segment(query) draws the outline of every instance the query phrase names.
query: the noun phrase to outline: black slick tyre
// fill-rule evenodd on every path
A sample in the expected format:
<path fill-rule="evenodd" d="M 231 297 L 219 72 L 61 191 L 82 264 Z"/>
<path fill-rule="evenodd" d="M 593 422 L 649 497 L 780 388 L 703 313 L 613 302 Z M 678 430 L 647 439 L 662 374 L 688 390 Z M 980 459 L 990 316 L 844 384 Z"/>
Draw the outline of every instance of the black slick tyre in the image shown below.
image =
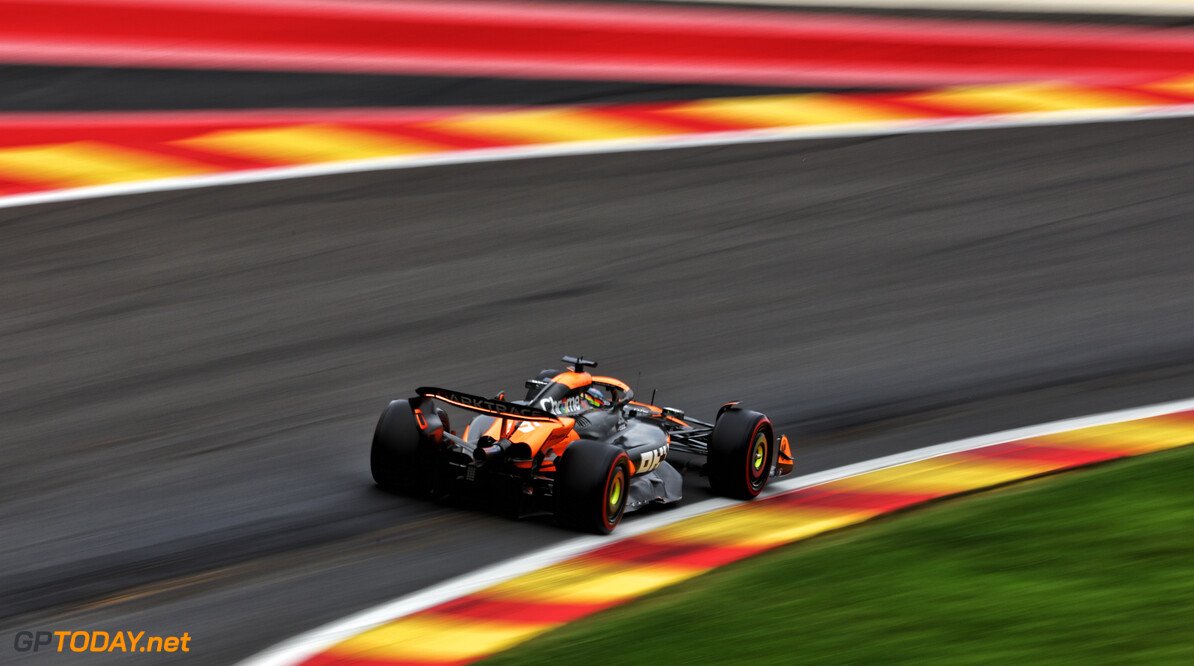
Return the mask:
<path fill-rule="evenodd" d="M 625 512 L 630 482 L 630 460 L 624 450 L 605 442 L 580 440 L 570 444 L 557 464 L 557 473 L 554 488 L 556 518 L 573 529 L 607 535 L 619 524 Z"/>
<path fill-rule="evenodd" d="M 371 472 L 376 483 L 387 491 L 418 496 L 429 494 L 431 488 L 427 458 L 427 443 L 418 427 L 412 406 L 408 400 L 394 400 L 383 411 L 376 427 L 372 442 L 370 460 Z"/>
<path fill-rule="evenodd" d="M 766 485 L 777 452 L 771 422 L 761 413 L 743 409 L 729 409 L 718 417 L 710 439 L 706 469 L 713 491 L 719 495 L 740 499 L 750 499 L 756 497 Z"/>

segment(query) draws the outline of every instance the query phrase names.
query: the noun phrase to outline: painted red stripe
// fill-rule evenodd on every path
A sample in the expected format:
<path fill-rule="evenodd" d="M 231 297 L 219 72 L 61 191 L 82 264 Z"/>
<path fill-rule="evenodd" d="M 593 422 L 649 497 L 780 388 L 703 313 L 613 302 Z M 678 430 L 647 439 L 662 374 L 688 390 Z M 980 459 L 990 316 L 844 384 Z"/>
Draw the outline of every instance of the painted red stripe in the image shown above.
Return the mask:
<path fill-rule="evenodd" d="M 0 147 L 63 143 L 75 141 L 99 141 L 148 149 L 159 147 L 162 152 L 198 159 L 232 169 L 260 168 L 273 165 L 231 156 L 221 156 L 169 144 L 215 131 L 279 127 L 306 124 L 335 124 L 393 135 L 452 150 L 465 150 L 508 146 L 515 142 L 441 130 L 424 125 L 428 121 L 442 119 L 451 115 L 443 111 L 415 114 L 374 112 L 367 114 L 310 111 L 258 118 L 251 115 L 214 112 L 202 118 L 191 116 L 176 117 L 171 113 L 137 113 L 121 116 L 110 114 L 74 114 L 68 119 L 49 113 L 40 118 L 26 114 L 14 119 L 0 113 Z M 474 113 L 489 111 L 485 109 L 470 110 Z"/>
<path fill-rule="evenodd" d="M 492 138 L 477 134 L 466 133 L 462 131 L 458 133 L 417 124 L 385 124 L 376 123 L 354 126 L 391 134 L 451 150 L 467 150 L 503 147 L 520 144 L 516 141 Z"/>
<path fill-rule="evenodd" d="M 754 126 L 718 121 L 711 117 L 707 119 L 691 114 L 668 113 L 688 105 L 682 103 L 658 103 L 654 104 L 639 104 L 623 107 L 610 107 L 601 109 L 602 113 L 651 125 L 674 128 L 677 133 L 703 133 L 737 131 L 756 128 Z"/>
<path fill-rule="evenodd" d="M 507 599 L 493 599 L 477 594 L 453 600 L 432 608 L 425 612 L 481 620 L 496 620 L 519 623 L 536 624 L 559 622 L 568 622 L 594 613 L 614 605 L 617 602 L 586 604 L 566 604 L 526 602 Z"/>
<path fill-rule="evenodd" d="M 216 130 L 265 128 L 306 124 L 338 124 L 376 128 L 381 131 L 402 130 L 411 125 L 442 119 L 462 112 L 481 113 L 501 110 L 499 108 L 478 108 L 410 110 L 406 109 L 380 110 L 339 109 L 248 112 L 234 111 L 175 112 L 169 111 L 66 113 L 0 113 L 0 146 L 27 145 L 83 140 L 102 140 L 116 142 L 161 142 L 176 141 Z M 435 131 L 414 129 L 414 134 L 436 135 Z M 471 140 L 469 147 L 483 142 Z"/>
<path fill-rule="evenodd" d="M 81 119 L 77 122 L 8 122 L 6 118 L 0 117 L 0 146 L 27 145 L 93 140 L 117 143 L 142 144 L 161 143 L 191 138 L 214 130 L 235 129 L 247 129 L 282 125 L 236 122 L 233 118 L 223 122 L 214 118 L 202 123 L 128 123 Z"/>
<path fill-rule="evenodd" d="M 1194 94 L 1182 94 L 1176 91 L 1169 90 L 1149 89 L 1139 86 L 1105 86 L 1101 88 L 1106 91 L 1123 93 L 1127 96 L 1143 97 L 1146 104 L 1167 105 L 1189 104 L 1194 103 Z"/>
<path fill-rule="evenodd" d="M 309 122 L 386 123 L 426 122 L 465 112 L 495 112 L 514 108 L 498 106 L 462 107 L 334 108 L 297 108 L 291 109 L 128 111 L 34 112 L 0 112 L 0 123 L 17 127 L 43 127 L 89 125 L 121 127 L 140 125 L 157 128 L 175 126 L 203 126 L 213 124 L 275 125 Z"/>
<path fill-rule="evenodd" d="M 238 157 L 233 155 L 200 150 L 174 144 L 142 140 L 123 140 L 121 141 L 104 141 L 107 143 L 149 153 L 209 167 L 216 171 L 234 171 L 260 169 L 282 166 L 290 166 L 291 162 L 270 162 Z"/>
<path fill-rule="evenodd" d="M 975 450 L 975 458 L 996 458 L 1053 465 L 1056 469 L 1069 468 L 1124 457 L 1125 453 L 1114 451 L 1034 445 L 1030 439 L 1023 442 L 1015 442 L 990 446 Z"/>
<path fill-rule="evenodd" d="M 883 493 L 859 491 L 846 491 L 820 486 L 815 486 L 763 499 L 763 503 L 772 503 L 785 506 L 850 511 L 873 511 L 882 513 L 889 512 L 942 497 L 947 493 Z"/>
<path fill-rule="evenodd" d="M 766 550 L 762 547 L 738 547 L 705 545 L 685 542 L 665 543 L 649 541 L 641 537 L 631 537 L 602 547 L 585 555 L 591 558 L 624 562 L 663 564 L 674 566 L 701 568 L 710 568 L 737 561 Z"/>
<path fill-rule="evenodd" d="M 893 94 L 882 93 L 861 95 L 851 98 L 852 101 L 880 108 L 887 108 L 898 111 L 907 111 L 926 118 L 961 117 L 983 115 L 988 112 L 980 110 L 971 110 L 935 104 L 922 100 L 913 99 L 906 93 L 899 93 Z"/>
<path fill-rule="evenodd" d="M 36 183 L 0 177 L 0 196 L 6 196 L 36 192 L 45 191 L 56 188 L 49 187 Z"/>
<path fill-rule="evenodd" d="M 771 83 L 808 81 L 945 82 L 1051 78 L 1139 80 L 1194 71 L 1194 31 L 945 21 L 901 18 L 829 17 L 709 8 L 524 4 L 402 1 L 379 3 L 329 1 L 229 3 L 164 0 L 0 0 L 0 53 L 21 62 L 288 69 L 455 73 L 663 80 L 671 79 Z"/>

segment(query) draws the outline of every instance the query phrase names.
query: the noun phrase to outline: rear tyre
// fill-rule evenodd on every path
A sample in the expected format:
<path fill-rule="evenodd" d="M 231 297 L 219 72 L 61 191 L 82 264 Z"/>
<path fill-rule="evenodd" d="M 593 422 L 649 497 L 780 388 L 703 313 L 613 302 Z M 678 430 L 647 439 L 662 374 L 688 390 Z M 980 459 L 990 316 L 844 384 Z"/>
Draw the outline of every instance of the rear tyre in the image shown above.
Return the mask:
<path fill-rule="evenodd" d="M 408 400 L 394 400 L 383 411 L 376 427 L 372 443 L 370 461 L 373 478 L 378 485 L 391 492 L 420 496 L 429 494 L 432 486 L 428 443 L 418 427 L 412 406 Z"/>
<path fill-rule="evenodd" d="M 562 523 L 578 530 L 607 535 L 619 524 L 625 512 L 630 482 L 630 460 L 624 450 L 605 442 L 581 440 L 570 444 L 557 464 L 557 472 L 554 490 L 557 517 Z"/>
<path fill-rule="evenodd" d="M 750 499 L 756 497 L 766 485 L 776 454 L 775 440 L 771 423 L 763 414 L 746 409 L 731 409 L 720 415 L 711 434 L 707 463 L 707 472 L 712 488 L 717 494 L 738 499 Z"/>

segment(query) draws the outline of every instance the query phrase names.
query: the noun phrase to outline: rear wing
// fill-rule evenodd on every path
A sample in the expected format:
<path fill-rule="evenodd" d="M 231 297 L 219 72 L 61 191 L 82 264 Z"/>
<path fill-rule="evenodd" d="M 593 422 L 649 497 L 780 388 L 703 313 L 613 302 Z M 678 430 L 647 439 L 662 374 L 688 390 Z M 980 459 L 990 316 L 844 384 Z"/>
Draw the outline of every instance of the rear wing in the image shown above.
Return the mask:
<path fill-rule="evenodd" d="M 431 387 L 418 387 L 415 392 L 421 397 L 437 399 L 468 410 L 497 417 L 526 421 L 547 422 L 560 422 L 558 417 L 544 410 L 528 405 L 521 405 L 501 400 L 477 396 L 446 389 Z"/>

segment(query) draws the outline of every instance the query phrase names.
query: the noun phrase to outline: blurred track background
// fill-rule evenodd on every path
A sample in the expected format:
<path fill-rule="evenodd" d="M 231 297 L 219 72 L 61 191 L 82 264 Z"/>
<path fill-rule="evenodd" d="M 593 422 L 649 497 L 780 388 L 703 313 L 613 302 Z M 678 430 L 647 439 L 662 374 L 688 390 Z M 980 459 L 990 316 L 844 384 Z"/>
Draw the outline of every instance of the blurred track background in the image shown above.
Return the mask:
<path fill-rule="evenodd" d="M 5 662 L 38 663 L 74 656 L 16 655 L 9 640 L 16 629 L 130 629 L 193 636 L 191 655 L 155 655 L 154 661 L 231 662 L 299 631 L 512 555 L 571 537 L 548 522 L 522 522 L 392 497 L 373 489 L 366 462 L 371 427 L 386 401 L 426 382 L 487 394 L 510 390 L 566 352 L 599 359 L 602 369 L 699 416 L 734 398 L 768 413 L 796 442 L 798 469 L 809 472 L 966 435 L 1189 395 L 1194 369 L 1194 275 L 1190 260 L 1194 120 L 1169 120 L 797 142 L 425 168 L 44 205 L 0 211 L 0 440 L 7 467 L 0 481 L 0 648 Z M 1 71 L 4 109 L 29 111 L 499 104 L 701 97 L 793 91 L 788 87 L 493 78 L 98 68 L 24 63 Z M 118 663 L 127 657 L 84 654 L 85 663 Z M 687 488 L 695 500 L 705 495 L 699 480 Z"/>

